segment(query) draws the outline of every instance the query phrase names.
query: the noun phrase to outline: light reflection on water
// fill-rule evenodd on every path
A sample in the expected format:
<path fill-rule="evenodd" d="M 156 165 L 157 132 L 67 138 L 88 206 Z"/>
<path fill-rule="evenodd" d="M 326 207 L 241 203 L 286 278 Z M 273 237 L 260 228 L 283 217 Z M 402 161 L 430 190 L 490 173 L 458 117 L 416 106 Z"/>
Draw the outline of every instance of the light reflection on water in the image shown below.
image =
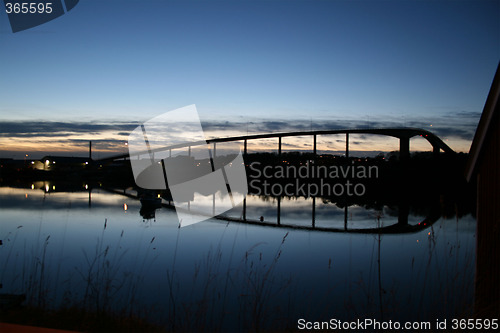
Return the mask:
<path fill-rule="evenodd" d="M 39 287 L 40 261 L 44 263 L 43 289 L 47 306 L 58 306 L 69 293 L 74 301 L 84 298 L 88 284 L 85 279 L 96 257 L 94 268 L 102 264 L 101 279 L 106 271 L 116 288 L 122 286 L 113 296 L 114 307 L 126 306 L 134 296 L 136 309 L 146 309 L 150 319 L 168 324 L 172 309 L 172 299 L 179 305 L 195 307 L 207 300 L 215 310 L 212 321 L 220 321 L 223 316 L 226 330 L 238 327 L 237 321 L 252 303 L 256 293 L 263 292 L 263 310 L 272 317 L 290 319 L 293 327 L 298 319 L 317 320 L 367 318 L 402 320 L 423 320 L 467 315 L 472 300 L 475 247 L 475 220 L 470 216 L 454 219 L 440 219 L 431 227 L 416 233 L 387 235 L 330 233 L 266 227 L 211 219 L 201 223 L 179 229 L 175 211 L 164 208 L 157 210 L 155 220 L 143 220 L 139 213 L 141 206 L 140 202 L 124 196 L 94 189 L 89 203 L 89 192 L 47 192 L 40 189 L 0 188 L 1 239 L 0 258 L 2 293 L 26 293 Z M 392 224 L 397 218 L 387 206 L 381 212 L 351 205 L 348 216 L 350 226 L 375 226 L 378 217 L 381 223 Z M 299 199 L 281 201 L 282 221 L 298 225 L 311 225 L 311 199 Z M 344 226 L 344 209 L 317 200 L 316 224 Z M 264 201 L 256 197 L 247 197 L 247 216 L 254 218 L 262 216 L 268 221 L 276 221 L 276 201 Z M 410 224 L 421 222 L 422 216 L 410 216 Z M 101 255 L 109 247 L 105 258 Z"/>

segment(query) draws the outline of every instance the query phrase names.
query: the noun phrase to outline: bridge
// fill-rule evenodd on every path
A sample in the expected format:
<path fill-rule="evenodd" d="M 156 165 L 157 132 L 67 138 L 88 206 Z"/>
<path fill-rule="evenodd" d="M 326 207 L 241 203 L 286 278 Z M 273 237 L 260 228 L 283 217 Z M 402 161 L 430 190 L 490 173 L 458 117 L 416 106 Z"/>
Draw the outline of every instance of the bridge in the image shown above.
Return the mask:
<path fill-rule="evenodd" d="M 191 156 L 191 147 L 201 146 L 209 144 L 213 145 L 213 157 L 215 157 L 217 144 L 231 142 L 243 142 L 244 148 L 242 153 L 247 154 L 249 141 L 253 140 L 274 138 L 278 138 L 277 150 L 279 156 L 282 152 L 282 138 L 311 136 L 313 143 L 313 153 L 317 155 L 317 137 L 324 135 L 336 135 L 341 134 L 345 135 L 345 156 L 349 158 L 349 139 L 352 134 L 368 134 L 389 136 L 399 138 L 399 146 L 400 160 L 410 159 L 410 138 L 419 136 L 427 140 L 432 147 L 435 157 L 442 151 L 447 154 L 454 154 L 455 152 L 438 137 L 429 131 L 417 128 L 367 128 L 365 129 L 340 129 L 309 131 L 286 132 L 248 135 L 209 139 L 205 140 L 188 142 L 137 152 L 133 154 L 122 154 L 95 161 L 103 162 L 124 159 L 131 159 L 135 157 L 149 156 L 153 161 L 155 153 L 164 153 L 170 151 L 170 157 L 173 149 L 188 148 L 188 156 Z M 417 225 L 409 225 L 407 221 L 408 216 L 399 216 L 397 223 L 390 226 L 362 229 L 351 229 L 347 227 L 347 206 L 345 214 L 345 227 L 340 229 L 319 227 L 315 222 L 316 198 L 313 198 L 311 224 L 310 226 L 294 226 L 281 223 L 281 198 L 277 197 L 277 222 L 254 221 L 246 217 L 246 197 L 243 201 L 243 212 L 240 218 L 217 215 L 213 218 L 227 221 L 272 226 L 312 230 L 338 232 L 367 233 L 399 233 L 416 232 L 426 228 L 438 220 L 440 214 L 433 214 Z M 164 205 L 172 208 L 172 205 Z M 198 213 L 189 211 L 189 213 Z"/>
<path fill-rule="evenodd" d="M 427 140 L 433 148 L 433 152 L 436 156 L 442 151 L 449 154 L 455 153 L 452 149 L 437 136 L 431 132 L 423 129 L 402 127 L 404 128 L 377 128 L 355 129 L 340 129 L 309 131 L 302 131 L 260 134 L 248 135 L 220 138 L 215 138 L 199 141 L 194 141 L 157 148 L 146 151 L 136 153 L 131 156 L 128 154 L 121 154 L 97 160 L 96 161 L 103 162 L 130 158 L 133 156 L 138 156 L 147 154 L 151 155 L 157 152 L 171 151 L 173 149 L 197 146 L 209 144 L 213 144 L 214 152 L 216 149 L 216 144 L 219 143 L 243 141 L 244 145 L 244 153 L 247 154 L 247 145 L 248 141 L 252 140 L 274 138 L 278 138 L 278 154 L 282 153 L 282 139 L 286 137 L 308 136 L 312 136 L 313 140 L 313 153 L 317 154 L 317 137 L 322 135 L 345 134 L 346 138 L 346 157 L 349 157 L 349 136 L 352 134 L 371 134 L 388 136 L 398 138 L 400 142 L 399 148 L 400 158 L 402 160 L 408 159 L 410 155 L 410 139 L 416 136 L 420 136 Z"/>

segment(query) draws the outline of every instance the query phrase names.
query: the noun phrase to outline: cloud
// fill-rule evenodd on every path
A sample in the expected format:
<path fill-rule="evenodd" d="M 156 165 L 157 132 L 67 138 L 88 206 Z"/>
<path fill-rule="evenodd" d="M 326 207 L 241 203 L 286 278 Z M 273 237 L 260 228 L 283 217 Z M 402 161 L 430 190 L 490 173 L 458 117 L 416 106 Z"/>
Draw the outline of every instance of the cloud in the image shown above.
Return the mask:
<path fill-rule="evenodd" d="M 472 140 L 480 116 L 480 112 L 472 112 L 462 111 L 444 116 L 428 117 L 424 119 L 417 117 L 411 118 L 407 117 L 404 123 L 395 121 L 390 118 L 386 120 L 371 118 L 369 122 L 357 119 L 350 119 L 323 121 L 304 122 L 302 119 L 259 121 L 248 122 L 210 121 L 202 122 L 203 129 L 208 133 L 213 132 L 225 137 L 224 132 L 234 135 L 303 131 L 316 130 L 328 130 L 358 128 L 416 127 L 429 130 L 441 137 L 454 137 L 466 140 Z M 107 123 L 85 122 L 60 122 L 38 121 L 0 121 L 0 137 L 18 138 L 41 137 L 67 137 L 80 134 L 96 134 L 113 131 L 115 136 L 127 136 L 140 123 L 130 122 L 111 122 Z M 183 124 L 179 124 L 178 132 L 181 133 L 187 129 Z"/>
<path fill-rule="evenodd" d="M 389 118 L 388 120 L 370 118 L 369 122 L 362 120 L 351 120 L 313 121 L 312 126 L 311 123 L 305 124 L 303 120 L 269 121 L 246 123 L 229 123 L 205 122 L 202 124 L 205 131 L 210 132 L 212 137 L 221 136 L 231 136 L 269 133 L 311 131 L 332 130 L 345 129 L 388 128 L 411 127 L 426 129 L 441 137 L 453 137 L 469 141 L 473 138 L 480 114 L 475 112 L 460 112 L 455 115 L 419 118 L 415 117 L 412 119 L 408 117 L 404 121 L 395 121 Z M 366 135 L 361 135 L 360 139 L 366 139 Z"/>
<path fill-rule="evenodd" d="M 110 131 L 118 131 L 119 135 L 126 135 L 136 127 L 138 123 L 117 122 L 109 123 L 81 122 L 61 122 L 39 121 L 0 121 L 0 137 L 59 137 L 70 136 L 76 134 L 95 134 Z"/>
<path fill-rule="evenodd" d="M 250 121 L 243 121 L 239 118 L 219 120 L 202 120 L 202 127 L 207 138 L 240 136 L 245 135 L 287 132 L 302 132 L 326 130 L 376 128 L 414 127 L 429 130 L 444 140 L 448 139 L 459 150 L 466 151 L 470 145 L 476 129 L 481 112 L 459 111 L 440 115 L 402 115 L 370 115 L 362 119 L 345 116 L 320 119 L 254 119 Z M 72 150 L 82 151 L 88 148 L 88 141 L 92 140 L 94 149 L 108 152 L 125 150 L 124 141 L 130 132 L 141 124 L 137 122 L 116 121 L 86 122 L 54 121 L 0 121 L 0 138 L 3 148 L 2 152 L 36 150 L 51 151 L 59 149 L 67 151 Z M 260 149 L 274 149 L 276 145 L 275 139 L 263 139 L 249 144 L 253 146 L 258 145 Z M 179 123 L 171 130 L 181 136 L 189 136 L 192 129 L 187 124 Z M 325 137 L 319 140 L 323 144 L 337 145 L 345 143 L 344 138 Z M 284 147 L 300 150 L 310 146 L 298 141 L 283 142 Z M 359 140 L 374 140 L 371 136 L 362 134 L 353 138 L 351 145 L 359 147 Z"/>

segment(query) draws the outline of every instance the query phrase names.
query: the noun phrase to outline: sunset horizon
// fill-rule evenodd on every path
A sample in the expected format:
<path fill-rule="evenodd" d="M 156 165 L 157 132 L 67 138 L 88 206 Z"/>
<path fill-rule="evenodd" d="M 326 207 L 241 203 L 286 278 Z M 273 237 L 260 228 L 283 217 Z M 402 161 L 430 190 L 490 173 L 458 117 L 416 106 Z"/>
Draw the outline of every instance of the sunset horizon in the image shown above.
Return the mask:
<path fill-rule="evenodd" d="M 207 138 L 303 130 L 404 127 L 414 127 L 432 131 L 457 152 L 468 152 L 500 56 L 498 12 L 498 3 L 487 1 L 450 3 L 446 2 L 293 2 L 222 2 L 215 4 L 172 2 L 152 2 L 145 6 L 136 1 L 129 1 L 126 6 L 116 6 L 111 2 L 85 1 L 58 19 L 27 30 L 11 33 L 6 13 L 2 13 L 0 40 L 5 50 L 0 56 L 3 76 L 0 85 L 0 158 L 17 158 L 29 155 L 85 153 L 89 140 L 94 141 L 94 152 L 103 154 L 122 153 L 129 132 L 138 124 L 163 113 L 193 103 L 197 105 Z M 375 142 L 362 150 L 384 150 L 383 142 Z"/>

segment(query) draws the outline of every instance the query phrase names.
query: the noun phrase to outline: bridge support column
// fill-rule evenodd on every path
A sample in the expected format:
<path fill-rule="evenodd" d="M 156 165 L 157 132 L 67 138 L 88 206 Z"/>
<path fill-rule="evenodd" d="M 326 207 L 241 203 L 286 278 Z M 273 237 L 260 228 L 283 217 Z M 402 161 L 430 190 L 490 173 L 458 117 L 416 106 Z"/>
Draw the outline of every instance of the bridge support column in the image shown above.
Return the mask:
<path fill-rule="evenodd" d="M 349 158 L 349 134 L 347 131 L 346 136 L 346 158 Z"/>
<path fill-rule="evenodd" d="M 410 155 L 410 138 L 408 137 L 400 137 L 400 160 L 405 160 L 409 159 Z"/>
<path fill-rule="evenodd" d="M 317 153 L 317 137 L 315 133 L 313 136 L 313 152 L 315 156 Z"/>
<path fill-rule="evenodd" d="M 277 138 L 279 139 L 278 146 L 278 156 L 281 156 L 282 140 L 282 137 L 281 136 Z"/>
<path fill-rule="evenodd" d="M 243 208 L 242 217 L 243 221 L 244 221 L 248 220 L 246 218 L 246 195 L 243 200 Z"/>
<path fill-rule="evenodd" d="M 436 146 L 433 146 L 433 155 L 434 157 L 438 157 L 440 152 L 440 148 Z"/>

